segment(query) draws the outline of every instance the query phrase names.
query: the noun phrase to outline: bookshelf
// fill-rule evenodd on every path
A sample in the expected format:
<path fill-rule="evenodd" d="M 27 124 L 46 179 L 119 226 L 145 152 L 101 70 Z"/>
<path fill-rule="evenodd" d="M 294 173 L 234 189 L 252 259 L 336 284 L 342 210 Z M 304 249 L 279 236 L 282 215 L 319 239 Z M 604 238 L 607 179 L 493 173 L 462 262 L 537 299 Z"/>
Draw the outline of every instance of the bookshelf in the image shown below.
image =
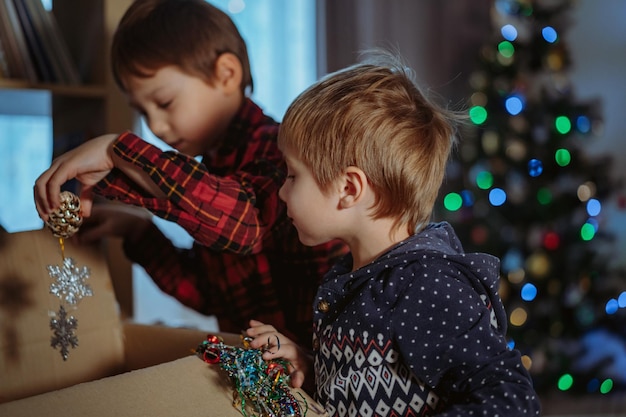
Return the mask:
<path fill-rule="evenodd" d="M 69 139 L 70 145 L 105 133 L 118 132 L 134 128 L 134 114 L 117 88 L 110 73 L 108 52 L 112 35 L 120 18 L 133 0 L 92 0 L 86 1 L 64 0 L 53 0 L 52 12 L 56 21 L 61 37 L 67 46 L 71 59 L 79 74 L 80 82 L 76 84 L 53 82 L 41 82 L 30 77 L 22 78 L 0 78 L 0 90 L 38 90 L 50 92 L 51 101 L 54 148 L 64 152 L 68 147 L 63 142 Z M 31 1 L 29 0 L 0 0 L 1 1 Z"/>
<path fill-rule="evenodd" d="M 31 77 L 0 77 L 0 91 L 11 92 L 11 96 L 18 95 L 27 96 L 34 91 L 42 91 L 49 94 L 52 125 L 53 148 L 56 154 L 63 152 L 83 141 L 102 134 L 121 132 L 134 129 L 136 116 L 115 84 L 110 71 L 109 54 L 111 39 L 119 20 L 133 0 L 52 0 L 52 11 L 62 38 L 77 69 L 80 77 L 80 83 L 42 82 Z M 103 244 L 122 316 L 129 317 L 133 312 L 132 285 L 132 268 L 130 263 L 125 257 L 121 248 L 121 241 L 113 239 Z M 24 0 L 0 0 L 2 2 Z"/>

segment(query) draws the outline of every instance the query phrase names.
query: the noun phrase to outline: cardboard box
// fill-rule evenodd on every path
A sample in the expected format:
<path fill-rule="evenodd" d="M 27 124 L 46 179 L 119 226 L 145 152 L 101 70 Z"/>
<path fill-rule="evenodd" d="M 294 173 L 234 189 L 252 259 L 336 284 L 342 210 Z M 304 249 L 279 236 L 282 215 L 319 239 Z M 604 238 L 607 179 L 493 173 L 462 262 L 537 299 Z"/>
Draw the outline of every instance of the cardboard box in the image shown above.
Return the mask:
<path fill-rule="evenodd" d="M 58 297 L 50 293 L 50 284 L 55 281 L 48 272 L 47 265 L 61 265 L 63 258 L 59 241 L 46 229 L 35 231 L 0 235 L 0 412 L 0 416 L 111 416 L 115 417 L 145 415 L 153 417 L 177 415 L 192 416 L 241 416 L 240 410 L 233 407 L 233 391 L 226 375 L 215 365 L 207 365 L 193 354 L 197 345 L 206 338 L 204 331 L 134 324 L 120 318 L 120 313 L 103 252 L 99 247 L 78 246 L 71 240 L 65 242 L 65 257 L 73 259 L 77 268 L 88 267 L 91 275 L 86 281 L 94 295 L 82 299 L 75 308 L 66 310 L 79 321 L 75 332 L 79 346 L 69 349 L 67 360 L 51 344 L 52 332 L 50 326 L 51 312 L 57 312 L 61 303 Z M 321 408 L 301 390 L 294 390 L 304 397 L 309 408 L 306 416 L 316 416 Z M 221 334 L 227 344 L 239 345 L 239 335 Z"/>

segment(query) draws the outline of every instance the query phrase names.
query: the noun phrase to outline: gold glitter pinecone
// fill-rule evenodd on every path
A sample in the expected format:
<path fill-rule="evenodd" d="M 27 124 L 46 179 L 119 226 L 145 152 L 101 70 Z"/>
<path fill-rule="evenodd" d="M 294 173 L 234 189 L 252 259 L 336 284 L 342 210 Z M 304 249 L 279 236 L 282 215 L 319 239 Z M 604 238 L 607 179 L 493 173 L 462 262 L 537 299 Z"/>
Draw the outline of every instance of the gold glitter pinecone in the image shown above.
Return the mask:
<path fill-rule="evenodd" d="M 63 191 L 60 196 L 61 200 L 61 205 L 57 210 L 50 214 L 49 218 L 46 222 L 46 224 L 55 237 L 68 238 L 75 234 L 79 229 L 83 221 L 80 203 L 80 199 L 74 194 L 68 191 Z"/>

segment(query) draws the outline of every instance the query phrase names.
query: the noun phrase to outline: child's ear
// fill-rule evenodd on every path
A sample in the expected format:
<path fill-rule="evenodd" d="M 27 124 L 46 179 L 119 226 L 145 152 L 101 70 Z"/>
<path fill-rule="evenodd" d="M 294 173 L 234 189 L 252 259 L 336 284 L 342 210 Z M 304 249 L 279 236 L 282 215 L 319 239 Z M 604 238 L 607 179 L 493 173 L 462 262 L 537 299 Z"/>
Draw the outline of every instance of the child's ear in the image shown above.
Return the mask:
<path fill-rule="evenodd" d="M 231 53 L 223 53 L 218 58 L 215 65 L 214 77 L 216 84 L 220 85 L 226 92 L 236 92 L 241 91 L 241 84 L 243 75 L 243 71 L 241 63 L 235 55 Z"/>
<path fill-rule="evenodd" d="M 340 204 L 342 208 L 349 208 L 357 204 L 364 199 L 368 185 L 367 178 L 364 172 L 360 169 L 351 165 L 344 172 L 340 186 L 342 187 L 341 191 Z"/>

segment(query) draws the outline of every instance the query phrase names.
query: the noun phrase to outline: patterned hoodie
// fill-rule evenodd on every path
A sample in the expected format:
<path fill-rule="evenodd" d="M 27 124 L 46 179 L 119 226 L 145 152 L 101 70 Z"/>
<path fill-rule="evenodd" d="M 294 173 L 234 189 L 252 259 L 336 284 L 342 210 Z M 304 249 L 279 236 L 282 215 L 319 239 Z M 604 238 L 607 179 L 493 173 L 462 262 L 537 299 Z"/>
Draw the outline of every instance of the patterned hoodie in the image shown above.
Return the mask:
<path fill-rule="evenodd" d="M 314 349 L 316 397 L 331 416 L 425 416 L 433 415 L 454 416 L 481 415 L 513 417 L 539 415 L 540 407 L 528 373 L 522 365 L 519 352 L 508 348 L 505 339 L 507 320 L 505 311 L 497 292 L 499 273 L 499 260 L 491 255 L 476 253 L 466 255 L 452 227 L 446 222 L 430 225 L 419 233 L 396 245 L 370 264 L 352 272 L 352 258 L 349 254 L 326 275 L 318 291 L 314 307 Z"/>

